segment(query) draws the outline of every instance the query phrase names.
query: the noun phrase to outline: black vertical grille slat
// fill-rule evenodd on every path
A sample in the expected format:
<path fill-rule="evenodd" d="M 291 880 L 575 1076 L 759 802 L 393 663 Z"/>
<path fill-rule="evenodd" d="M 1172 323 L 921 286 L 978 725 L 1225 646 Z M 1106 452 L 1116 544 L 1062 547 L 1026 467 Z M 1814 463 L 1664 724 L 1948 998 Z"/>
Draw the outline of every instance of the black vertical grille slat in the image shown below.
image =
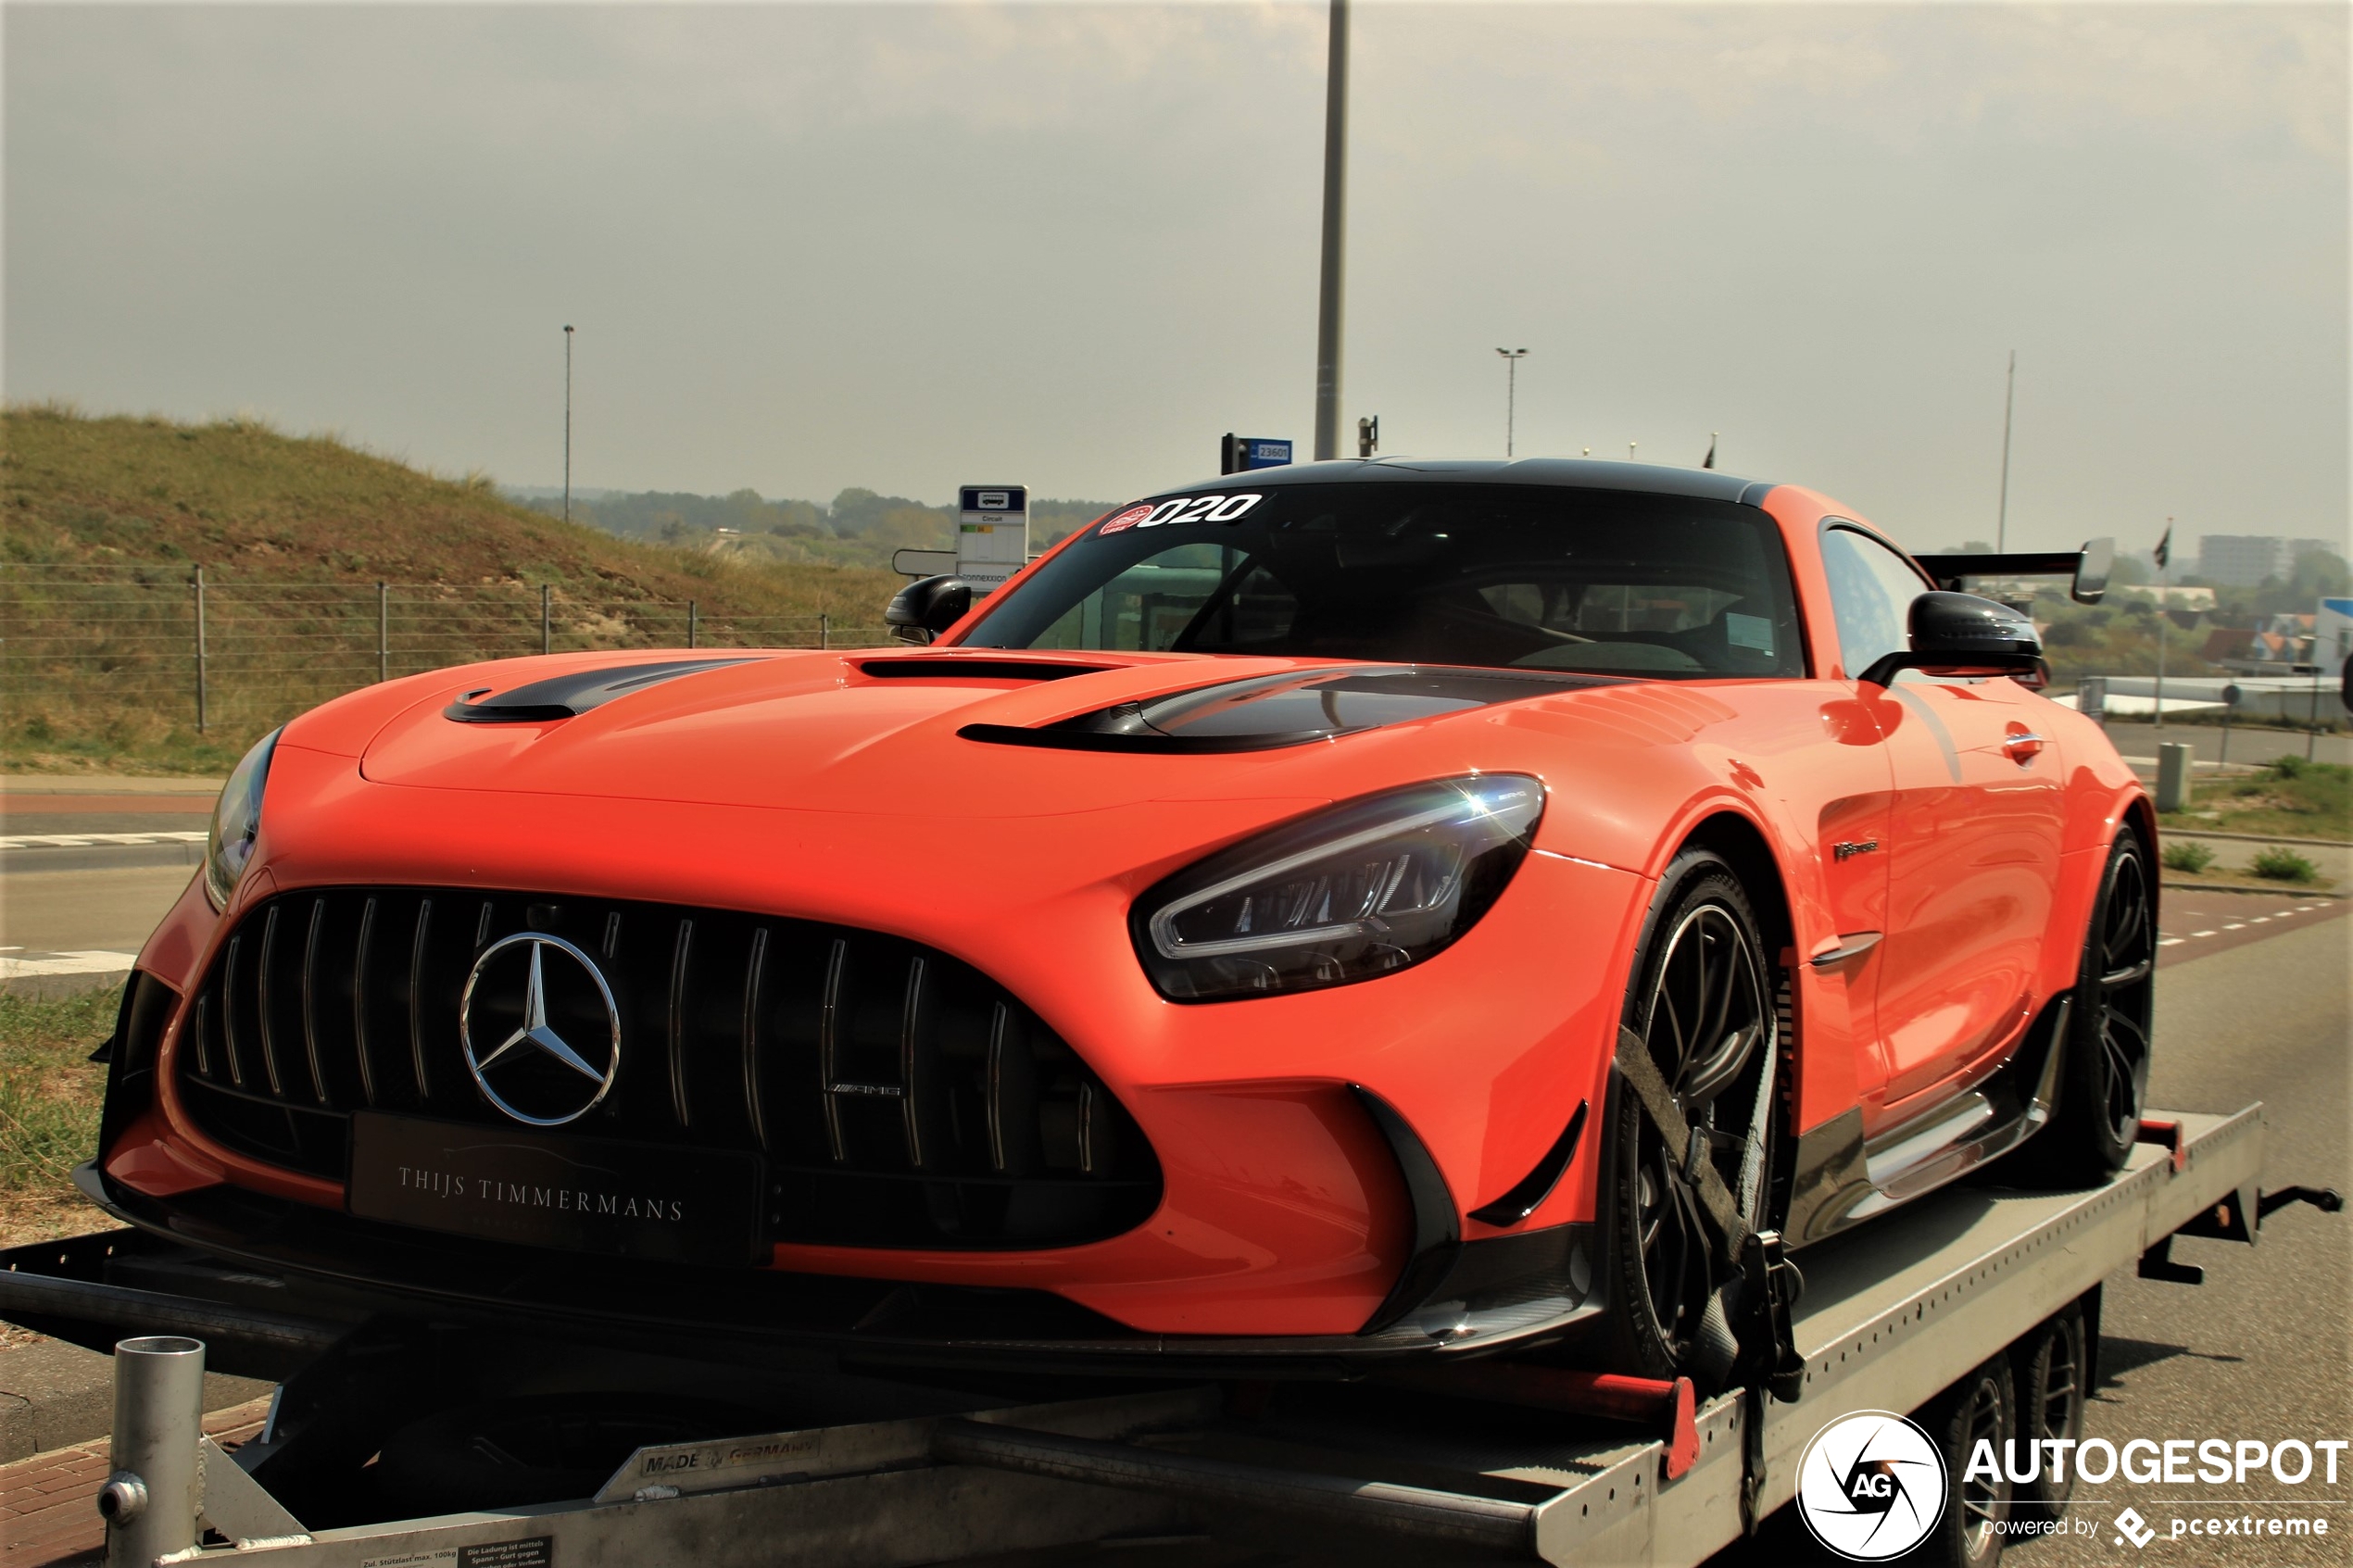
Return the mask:
<path fill-rule="evenodd" d="M 332 1106 L 319 1048 L 317 1011 L 318 968 L 321 937 L 327 916 L 327 902 L 323 897 L 313 899 L 304 944 L 304 958 L 300 987 L 302 1035 L 314 1098 L 321 1106 Z"/>
<path fill-rule="evenodd" d="M 368 1021 L 368 1000 L 372 936 L 379 899 L 371 896 L 364 902 L 356 941 L 352 974 L 352 1025 L 355 1058 L 364 1103 L 372 1108 L 378 1103 Z"/>
<path fill-rule="evenodd" d="M 754 931 L 747 967 L 741 1015 L 741 1041 L 744 1108 L 752 1140 L 764 1150 L 768 1144 L 762 1086 L 763 1072 L 761 1029 L 763 984 L 770 931 L 764 926 Z"/>
<path fill-rule="evenodd" d="M 923 1116 L 927 1105 L 919 1062 L 927 977 L 927 960 L 919 955 L 909 960 L 900 1032 L 900 1081 L 901 1117 L 905 1132 L 908 1167 L 921 1171 L 926 1164 Z"/>
<path fill-rule="evenodd" d="M 1004 988 L 952 957 L 899 937 L 787 918 L 514 892 L 352 887 L 279 896 L 247 911 L 193 996 L 191 1044 L 178 1059 L 184 1105 L 214 1139 L 257 1160 L 336 1181 L 345 1179 L 350 1111 L 358 1107 L 503 1127 L 510 1124 L 471 1081 L 459 1035 L 461 996 L 484 947 L 518 930 L 540 931 L 598 956 L 622 1019 L 623 1060 L 610 1093 L 564 1135 L 750 1152 L 764 1157 L 771 1231 L 776 1241 L 885 1248 L 1021 1248 L 1075 1245 L 1115 1235 L 1145 1221 L 1160 1198 L 1158 1161 L 1122 1105 L 1070 1047 Z M 292 1064 L 298 1028 L 308 1072 Z"/>
<path fill-rule="evenodd" d="M 688 1083 L 688 1046 L 686 1036 L 687 985 L 695 922 L 682 918 L 677 926 L 669 984 L 667 1050 L 673 1110 L 677 1126 L 682 1129 L 691 1126 L 691 1108 Z"/>
<path fill-rule="evenodd" d="M 276 999 L 273 994 L 272 977 L 280 909 L 274 902 L 267 909 L 262 931 L 257 981 L 257 1019 L 266 1082 L 273 1098 L 283 1098 L 283 1093 L 273 1022 Z"/>
<path fill-rule="evenodd" d="M 200 1076 L 209 1079 L 214 1075 L 210 1048 L 210 996 L 198 996 L 193 1020 L 193 1039 L 196 1069 Z"/>
<path fill-rule="evenodd" d="M 430 1100 L 431 1083 L 424 1041 L 424 972 L 434 900 L 427 897 L 420 901 L 412 941 L 408 989 L 409 1033 L 414 1087 L 420 1104 Z"/>
<path fill-rule="evenodd" d="M 842 996 L 848 960 L 848 941 L 837 937 L 830 943 L 822 997 L 819 1030 L 819 1091 L 831 1160 L 838 1165 L 849 1159 L 839 1098 L 839 1047 L 842 1024 Z"/>

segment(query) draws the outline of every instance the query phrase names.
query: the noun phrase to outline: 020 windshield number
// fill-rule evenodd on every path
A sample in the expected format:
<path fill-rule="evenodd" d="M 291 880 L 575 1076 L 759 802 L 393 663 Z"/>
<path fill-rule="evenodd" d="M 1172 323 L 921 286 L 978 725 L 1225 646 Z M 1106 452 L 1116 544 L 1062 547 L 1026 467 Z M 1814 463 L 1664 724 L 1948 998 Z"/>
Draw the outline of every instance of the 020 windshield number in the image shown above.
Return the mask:
<path fill-rule="evenodd" d="M 1265 498 L 1260 493 L 1234 495 L 1213 495 L 1197 497 L 1177 497 L 1151 506 L 1133 507 L 1105 521 L 1098 532 L 1102 535 L 1129 529 L 1167 524 L 1204 522 L 1229 523 L 1239 521 Z"/>

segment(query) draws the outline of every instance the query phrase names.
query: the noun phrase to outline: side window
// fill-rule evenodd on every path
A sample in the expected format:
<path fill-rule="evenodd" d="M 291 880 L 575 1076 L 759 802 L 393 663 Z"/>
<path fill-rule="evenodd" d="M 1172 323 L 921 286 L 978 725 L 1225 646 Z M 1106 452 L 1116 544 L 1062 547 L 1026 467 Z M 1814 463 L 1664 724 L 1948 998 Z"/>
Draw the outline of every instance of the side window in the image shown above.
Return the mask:
<path fill-rule="evenodd" d="M 1851 680 L 1884 655 L 1908 648 L 1908 613 L 1913 600 L 1928 586 L 1906 561 L 1872 538 L 1850 529 L 1831 528 L 1823 533 L 1821 546 L 1843 667 Z"/>

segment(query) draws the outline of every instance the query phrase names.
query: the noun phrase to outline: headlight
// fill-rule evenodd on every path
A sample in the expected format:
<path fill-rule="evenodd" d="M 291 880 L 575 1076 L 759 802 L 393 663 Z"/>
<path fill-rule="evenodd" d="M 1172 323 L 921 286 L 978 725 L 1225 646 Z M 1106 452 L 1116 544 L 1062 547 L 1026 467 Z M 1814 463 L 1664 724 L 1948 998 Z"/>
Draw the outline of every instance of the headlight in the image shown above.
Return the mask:
<path fill-rule="evenodd" d="M 1466 932 L 1490 908 L 1524 859 L 1544 804 L 1543 787 L 1530 776 L 1493 775 L 1428 783 L 1353 800 L 1230 847 L 1161 883 L 1140 899 L 1131 914 L 1131 932 L 1144 967 L 1161 993 L 1176 1000 L 1207 1000 L 1348 984 L 1390 973 L 1436 954 Z"/>
<path fill-rule="evenodd" d="M 229 778 L 212 816 L 204 867 L 207 894 L 216 909 L 224 909 L 251 858 L 258 830 L 265 784 L 274 747 L 281 733 L 275 730 L 258 742 L 240 761 Z"/>

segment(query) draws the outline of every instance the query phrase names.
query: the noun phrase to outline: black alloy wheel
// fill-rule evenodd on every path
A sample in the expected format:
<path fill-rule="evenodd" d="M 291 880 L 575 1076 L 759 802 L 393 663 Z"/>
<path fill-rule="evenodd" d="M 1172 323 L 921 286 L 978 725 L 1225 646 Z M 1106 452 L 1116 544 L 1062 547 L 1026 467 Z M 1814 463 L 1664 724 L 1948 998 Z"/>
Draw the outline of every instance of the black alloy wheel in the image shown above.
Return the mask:
<path fill-rule="evenodd" d="M 2019 1343 L 2011 1351 L 2016 1388 L 2017 1421 L 2021 1445 L 2056 1440 L 2072 1442 L 2081 1438 L 2090 1368 L 2086 1318 L 2081 1302 L 2073 1303 Z M 2062 1515 L 2074 1488 L 2074 1468 L 2066 1467 L 2064 1480 L 2056 1478 L 2049 1449 L 2036 1449 L 2035 1478 L 2016 1484 L 2020 1516 L 2051 1521 Z M 2019 1469 L 2024 1470 L 2027 1454 L 2021 1447 Z"/>
<path fill-rule="evenodd" d="M 1688 851 L 1670 867 L 1630 985 L 1626 1026 L 1641 1036 L 1688 1123 L 1705 1135 L 1711 1162 L 1753 1227 L 1763 1228 L 1770 1181 L 1780 1036 L 1779 990 L 1752 904 L 1732 869 L 1709 851 Z M 1614 1111 L 1614 1191 L 1604 1197 L 1613 1260 L 1611 1324 L 1603 1358 L 1612 1368 L 1656 1377 L 1688 1374 L 1716 1385 L 1728 1374 L 1738 1349 L 1718 1295 L 1726 1282 L 1694 1185 L 1684 1174 L 1686 1149 L 1671 1148 L 1643 1115 L 1631 1091 L 1620 1085 Z"/>
<path fill-rule="evenodd" d="M 2002 1553 L 2014 1502 L 2014 1486 L 1998 1468 L 2007 1444 L 2020 1434 L 2010 1365 L 2007 1355 L 1997 1355 L 1927 1406 L 1916 1419 L 1944 1456 L 1947 1475 L 1947 1504 L 1931 1533 L 1898 1562 L 1954 1568 L 1991 1568 Z M 1967 1478 L 1970 1459 L 1980 1443 L 1990 1443 L 1996 1461 L 1996 1474 L 1989 1480 L 1982 1469 L 1976 1478 Z"/>
<path fill-rule="evenodd" d="M 2137 832 L 2128 825 L 2112 845 L 2086 935 L 2051 1123 L 2020 1149 L 2013 1179 L 2057 1185 L 2093 1185 L 2106 1180 L 2124 1166 L 2137 1139 L 2151 1062 L 2158 927 L 2155 891 L 2147 851 Z"/>

